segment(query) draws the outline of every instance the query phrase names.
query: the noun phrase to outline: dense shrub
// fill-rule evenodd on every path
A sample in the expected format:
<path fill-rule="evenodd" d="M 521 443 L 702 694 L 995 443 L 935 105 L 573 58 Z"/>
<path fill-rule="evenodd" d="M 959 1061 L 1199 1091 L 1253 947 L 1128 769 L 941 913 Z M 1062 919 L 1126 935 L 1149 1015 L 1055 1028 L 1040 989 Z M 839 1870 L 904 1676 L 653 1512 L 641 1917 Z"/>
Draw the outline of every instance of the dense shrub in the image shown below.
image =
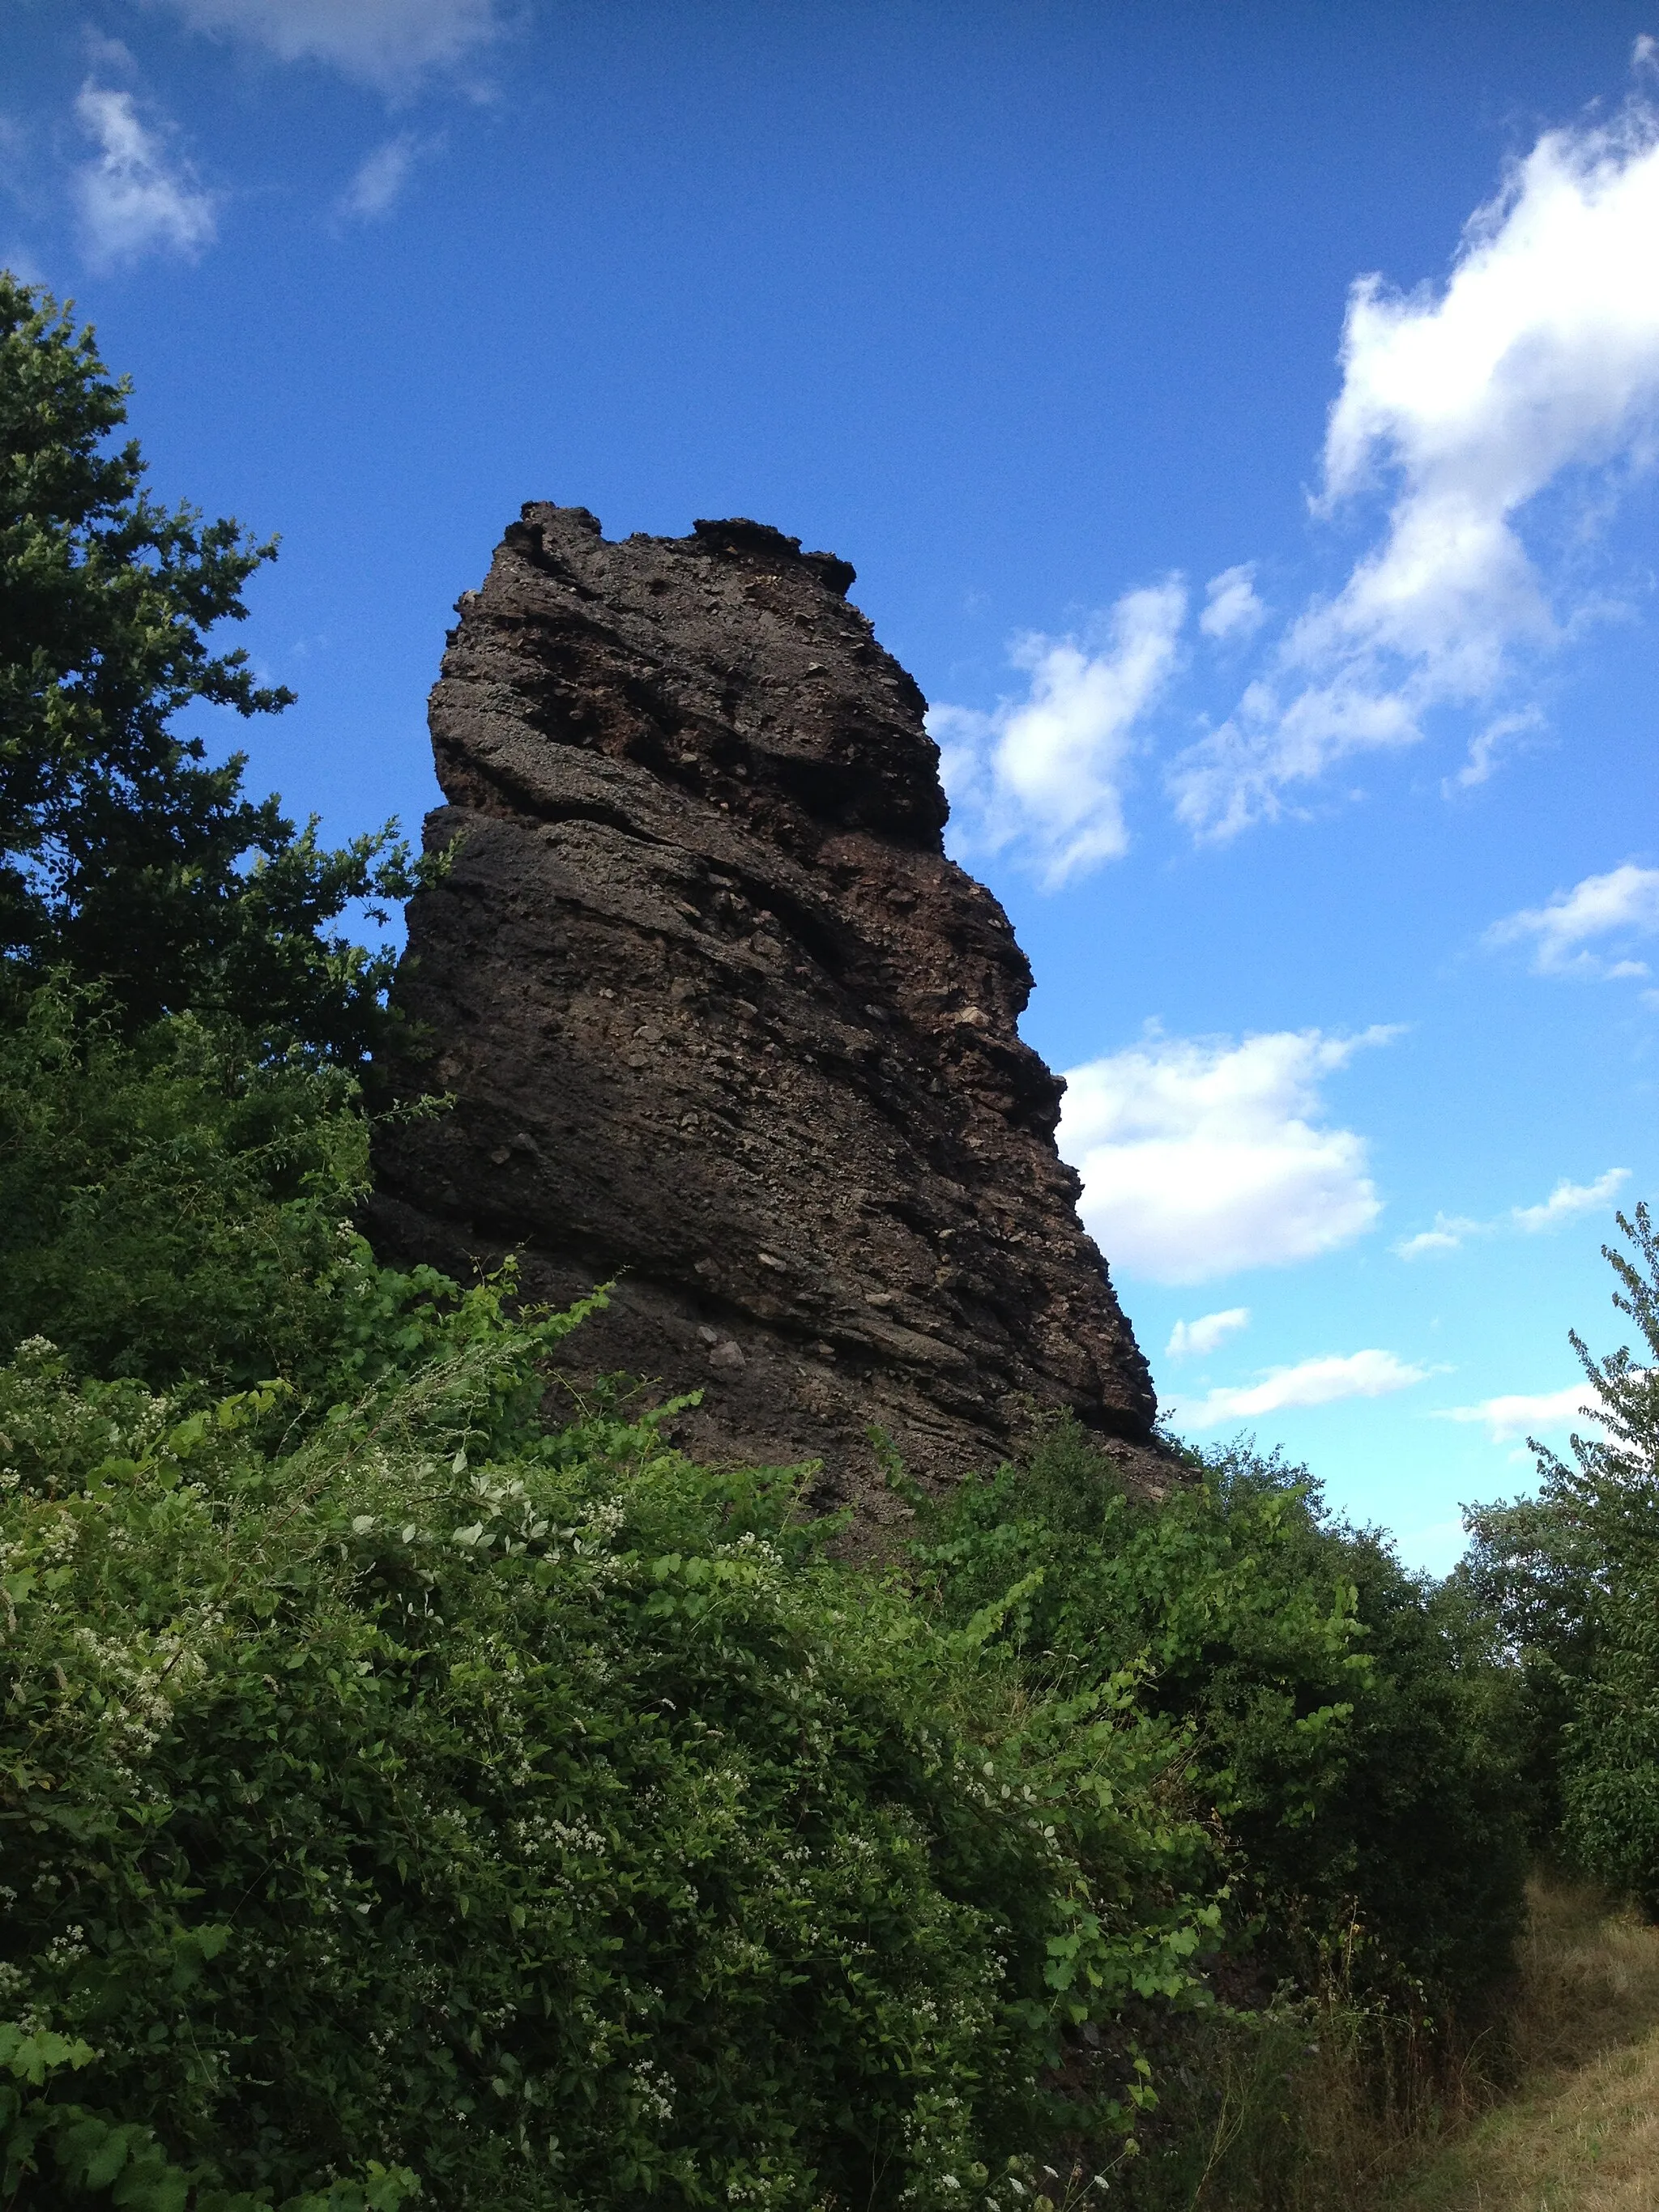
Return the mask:
<path fill-rule="evenodd" d="M 1204 1870 L 1203 1840 L 1158 1802 L 1176 1733 L 1135 1710 L 1132 1678 L 1047 1703 L 1018 1697 L 984 1622 L 948 1633 L 902 1592 L 825 1562 L 782 1477 L 708 1475 L 615 1414 L 543 1431 L 538 1361 L 562 1324 L 507 1319 L 498 1285 L 459 1298 L 418 1361 L 284 1449 L 279 1393 L 259 1390 L 185 1413 L 136 1383 L 76 1384 L 40 1343 L 0 1376 L 5 1606 L 0 1814 L 7 1835 L 0 2043 L 15 2074 L 9 2148 L 37 2148 L 20 2207 L 64 2201 L 52 2144 L 135 2145 L 204 2188 L 291 2195 L 353 2176 L 386 2194 L 406 2172 L 445 2206 L 594 2208 L 639 2202 L 928 2206 L 1018 2202 L 995 2179 L 1054 2130 L 1043 2083 L 1079 2025 L 1114 2029 L 1127 1998 L 1181 2000 L 1210 1911 L 1185 1893 Z M 1066 2125 L 1087 2139 L 1123 2130 L 1139 2078 L 1121 2055 L 1073 2081 Z"/>
<path fill-rule="evenodd" d="M 95 997 L 60 986 L 33 993 L 15 1026 L 0 1026 L 0 1352 L 33 1334 L 48 1334 L 84 1372 L 173 1385 L 188 1377 L 216 1386 L 309 1374 L 349 1304 L 340 1296 L 356 1245 L 341 1227 L 361 1197 L 367 1174 L 366 1127 L 346 1076 L 263 1057 L 237 1036 L 186 1014 L 156 1024 L 131 1042 L 120 1036 Z"/>
<path fill-rule="evenodd" d="M 1437 2009 L 1471 2002 L 1504 1969 L 1522 1909 L 1523 1838 L 1512 1686 L 1492 1662 L 1483 1622 L 1404 1570 L 1382 1538 L 1331 1521 L 1308 1474 L 1238 1447 L 1200 1461 L 1160 1504 L 1133 1498 L 1113 1476 L 1111 1458 L 1079 1427 L 1060 1424 L 1027 1462 L 955 1495 L 923 1551 L 946 1619 L 959 1620 L 1012 1583 L 1023 1593 L 1000 1632 L 1034 1680 L 1064 1695 L 1146 1655 L 1148 1707 L 1191 1731 L 1186 1778 L 1192 1807 L 1223 1838 L 1240 1924 L 1268 1972 L 1315 1987 L 1335 1971 L 1353 1994 L 1429 1998 Z"/>

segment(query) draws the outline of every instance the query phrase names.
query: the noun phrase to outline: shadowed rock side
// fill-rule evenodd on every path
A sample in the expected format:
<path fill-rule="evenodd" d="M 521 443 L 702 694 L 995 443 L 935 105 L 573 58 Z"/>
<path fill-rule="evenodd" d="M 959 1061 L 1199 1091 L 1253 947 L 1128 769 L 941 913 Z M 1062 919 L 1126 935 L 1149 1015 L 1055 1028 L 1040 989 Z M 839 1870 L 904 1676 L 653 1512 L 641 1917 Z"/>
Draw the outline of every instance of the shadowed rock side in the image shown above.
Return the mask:
<path fill-rule="evenodd" d="M 517 1249 L 529 1291 L 560 1302 L 620 1277 L 611 1310 L 569 1340 L 574 1373 L 624 1370 L 703 1400 L 675 1431 L 701 1456 L 823 1462 L 818 1502 L 854 1498 L 878 1521 L 894 1511 L 868 1431 L 885 1430 L 913 1474 L 931 1485 L 994 1465 L 1040 1408 L 1070 1407 L 1155 1485 L 1169 1469 L 1145 1444 L 1156 1410 L 1148 1370 L 1074 1209 L 1079 1183 L 1053 1145 L 1061 1085 L 1016 1033 L 1030 971 L 995 898 L 943 855 L 945 805 L 920 691 L 846 599 L 852 568 L 753 522 L 698 522 L 690 538 L 607 540 L 586 510 L 532 503 L 507 532 L 481 592 L 464 594 L 430 708 L 437 773 L 449 804 L 428 818 L 429 845 L 461 842 L 451 876 L 413 901 L 398 995 L 431 1042 L 420 1083 L 455 1095 L 452 1114 L 380 1136 L 375 1227 L 380 1248 L 458 1270 Z"/>

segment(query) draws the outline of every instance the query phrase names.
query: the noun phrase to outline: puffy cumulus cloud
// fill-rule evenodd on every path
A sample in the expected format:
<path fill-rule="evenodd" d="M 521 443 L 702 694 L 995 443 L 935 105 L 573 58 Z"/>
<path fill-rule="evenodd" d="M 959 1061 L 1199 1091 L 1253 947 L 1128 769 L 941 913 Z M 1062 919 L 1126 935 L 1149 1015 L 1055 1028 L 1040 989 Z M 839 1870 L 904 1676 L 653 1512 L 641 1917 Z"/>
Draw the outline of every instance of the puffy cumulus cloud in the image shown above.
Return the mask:
<path fill-rule="evenodd" d="M 1169 1284 L 1193 1284 L 1249 1267 L 1291 1264 L 1339 1248 L 1370 1230 L 1382 1211 L 1360 1135 L 1324 1122 L 1320 1086 L 1362 1047 L 1384 1042 L 1395 1032 L 1378 1027 L 1355 1037 L 1327 1037 L 1317 1031 L 1278 1032 L 1232 1040 L 1182 1040 L 1151 1034 L 1139 1045 L 1071 1070 L 1058 1138 L 1062 1153 L 1083 1176 L 1082 1217 L 1115 1268 Z"/>
<path fill-rule="evenodd" d="M 173 156 L 166 127 L 149 128 L 140 118 L 131 93 L 105 88 L 88 82 L 75 103 L 77 119 L 100 150 L 75 173 L 73 192 L 87 255 L 95 267 L 106 270 L 160 251 L 195 258 L 216 235 L 216 197 L 202 188 L 188 164 Z"/>
<path fill-rule="evenodd" d="M 1402 1362 L 1388 1350 L 1369 1349 L 1346 1355 L 1322 1356 L 1273 1370 L 1255 1384 L 1212 1389 L 1201 1399 L 1172 1401 L 1168 1418 L 1177 1427 L 1194 1430 L 1255 1419 L 1285 1410 L 1312 1407 L 1356 1397 L 1376 1397 L 1416 1385 L 1427 1378 L 1428 1370 Z"/>
<path fill-rule="evenodd" d="M 1035 866 L 1048 889 L 1122 854 L 1128 845 L 1122 806 L 1122 784 L 1137 726 L 1164 690 L 1176 665 L 1188 594 L 1179 578 L 1123 596 L 1083 640 L 1030 634 L 1016 641 L 1010 658 L 1030 678 L 1024 700 L 1006 700 L 991 714 L 942 703 L 930 710 L 927 726 L 940 745 L 944 781 L 971 850 L 994 853 L 1011 848 Z"/>
<path fill-rule="evenodd" d="M 1200 1316 L 1194 1321 L 1177 1320 L 1166 1346 L 1166 1356 L 1177 1358 L 1188 1356 L 1205 1357 L 1218 1347 L 1227 1338 L 1248 1327 L 1251 1310 L 1246 1307 L 1237 1307 Z"/>
<path fill-rule="evenodd" d="M 1581 1425 L 1601 1425 L 1605 1415 L 1600 1395 L 1586 1380 L 1551 1392 L 1498 1395 L 1474 1405 L 1442 1409 L 1437 1417 L 1456 1422 L 1485 1425 L 1494 1444 L 1514 1442 L 1532 1434 L 1567 1432 Z"/>
<path fill-rule="evenodd" d="M 1449 281 L 1403 295 L 1368 275 L 1351 292 L 1341 349 L 1342 383 L 1327 427 L 1321 512 L 1379 488 L 1390 501 L 1382 534 L 1333 597 L 1304 608 L 1230 718 L 1174 764 L 1171 786 L 1178 814 L 1201 837 L 1221 837 L 1285 810 L 1286 790 L 1314 781 L 1349 755 L 1417 744 L 1432 708 L 1490 704 L 1528 653 L 1551 649 L 1565 636 L 1562 616 L 1521 538 L 1520 520 L 1546 489 L 1595 476 L 1594 495 L 1610 497 L 1620 471 L 1650 459 L 1659 392 L 1659 116 L 1638 101 L 1610 125 L 1547 131 L 1468 226 Z M 1492 723 L 1471 757 L 1466 779 L 1479 782 L 1518 726 Z"/>
<path fill-rule="evenodd" d="M 498 36 L 502 24 L 495 0 L 160 0 L 199 32 L 240 36 L 288 62 L 313 59 L 387 94 L 406 93 L 423 75 L 454 67 Z"/>
<path fill-rule="evenodd" d="M 1244 563 L 1226 569 L 1211 580 L 1206 588 L 1206 605 L 1199 617 L 1199 628 L 1204 635 L 1218 641 L 1252 637 L 1266 618 L 1267 611 L 1254 588 L 1255 563 Z"/>
<path fill-rule="evenodd" d="M 1522 910 L 1496 922 L 1486 932 L 1484 942 L 1491 949 L 1523 944 L 1530 948 L 1534 972 L 1547 975 L 1604 979 L 1647 975 L 1647 964 L 1630 956 L 1629 944 L 1659 932 L 1659 871 L 1626 864 L 1603 875 L 1587 877 L 1568 891 L 1559 892 L 1541 908 Z M 1611 952 L 1601 948 L 1611 939 Z"/>
<path fill-rule="evenodd" d="M 346 221 L 373 222 L 387 215 L 403 194 L 422 148 L 413 133 L 403 131 L 371 151 L 361 164 L 337 204 L 337 215 Z"/>

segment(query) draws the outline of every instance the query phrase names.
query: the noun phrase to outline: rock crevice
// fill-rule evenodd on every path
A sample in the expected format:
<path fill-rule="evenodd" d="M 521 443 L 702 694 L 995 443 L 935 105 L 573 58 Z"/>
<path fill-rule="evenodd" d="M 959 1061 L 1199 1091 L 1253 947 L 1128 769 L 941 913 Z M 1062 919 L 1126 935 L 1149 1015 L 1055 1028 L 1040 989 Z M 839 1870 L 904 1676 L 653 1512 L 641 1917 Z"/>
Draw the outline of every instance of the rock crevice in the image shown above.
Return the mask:
<path fill-rule="evenodd" d="M 945 1482 L 995 1463 L 1038 1410 L 1066 1407 L 1139 1461 L 1156 1411 L 1148 1371 L 1076 1211 L 1077 1178 L 1054 1150 L 1061 1085 L 1017 1033 L 1030 973 L 998 902 L 943 854 L 945 805 L 920 691 L 847 599 L 851 567 L 752 521 L 699 522 L 690 538 L 607 540 L 586 510 L 532 503 L 507 531 L 481 592 L 464 593 L 430 708 L 436 769 L 448 804 L 428 818 L 429 844 L 459 843 L 448 879 L 414 900 L 398 994 L 431 1052 L 419 1079 L 456 1097 L 445 1117 L 384 1131 L 377 1144 L 376 1233 L 383 1247 L 460 1269 L 517 1249 L 529 1291 L 561 1301 L 616 1278 L 611 1309 L 569 1341 L 579 1370 L 627 1371 L 704 1400 L 681 1424 L 688 1447 L 707 1455 L 823 1462 L 819 1496 L 885 1511 L 872 1431 L 884 1432 L 922 1481 Z"/>

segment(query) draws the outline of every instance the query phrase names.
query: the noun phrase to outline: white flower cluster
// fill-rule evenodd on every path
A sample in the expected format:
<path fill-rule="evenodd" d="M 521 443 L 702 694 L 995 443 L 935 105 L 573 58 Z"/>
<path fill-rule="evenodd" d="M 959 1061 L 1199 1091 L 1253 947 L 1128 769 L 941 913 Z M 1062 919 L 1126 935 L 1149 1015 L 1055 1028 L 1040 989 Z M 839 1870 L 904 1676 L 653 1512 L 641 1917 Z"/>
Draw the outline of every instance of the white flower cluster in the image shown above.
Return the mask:
<path fill-rule="evenodd" d="M 641 2059 L 634 2069 L 632 2075 L 639 2100 L 645 2111 L 659 2122 L 665 2122 L 672 2118 L 674 2108 L 672 2086 L 666 2075 L 649 2060 Z"/>

